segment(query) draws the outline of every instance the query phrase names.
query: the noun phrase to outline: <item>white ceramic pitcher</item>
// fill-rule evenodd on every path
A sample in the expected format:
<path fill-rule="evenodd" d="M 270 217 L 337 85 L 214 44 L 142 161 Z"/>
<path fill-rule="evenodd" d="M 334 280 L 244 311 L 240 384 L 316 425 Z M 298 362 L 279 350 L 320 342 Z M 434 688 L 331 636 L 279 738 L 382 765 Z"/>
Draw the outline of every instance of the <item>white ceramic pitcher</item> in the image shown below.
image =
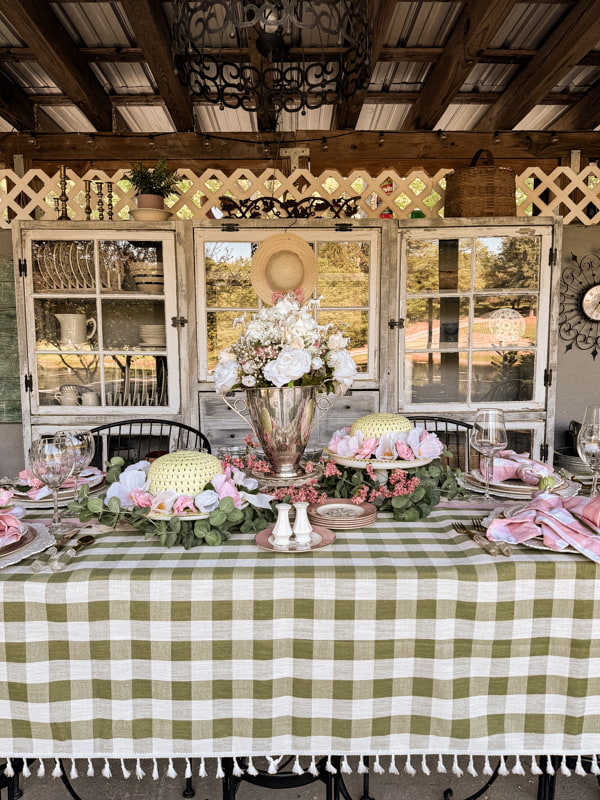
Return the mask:
<path fill-rule="evenodd" d="M 85 314 L 69 313 L 67 314 L 54 314 L 59 322 L 61 330 L 61 344 L 76 346 L 83 344 L 94 336 L 96 329 L 96 321 L 92 318 L 86 318 Z"/>

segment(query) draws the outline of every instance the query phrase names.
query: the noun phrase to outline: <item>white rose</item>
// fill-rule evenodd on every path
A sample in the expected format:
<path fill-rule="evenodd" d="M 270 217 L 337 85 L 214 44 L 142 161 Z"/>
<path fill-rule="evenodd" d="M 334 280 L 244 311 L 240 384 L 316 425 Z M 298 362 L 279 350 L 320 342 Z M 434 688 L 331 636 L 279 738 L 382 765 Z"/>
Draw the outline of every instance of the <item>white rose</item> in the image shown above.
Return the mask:
<path fill-rule="evenodd" d="M 352 358 L 346 350 L 338 350 L 329 352 L 326 359 L 328 364 L 333 370 L 333 379 L 349 387 L 352 383 L 357 374 L 357 368 Z"/>
<path fill-rule="evenodd" d="M 339 350 L 343 348 L 348 344 L 348 340 L 343 336 L 339 333 L 335 333 L 330 335 L 328 339 L 327 346 L 328 350 Z"/>
<path fill-rule="evenodd" d="M 324 363 L 321 357 L 316 356 L 312 358 L 311 365 L 312 369 L 317 370 L 321 369 L 323 367 Z"/>
<path fill-rule="evenodd" d="M 298 350 L 290 348 L 283 348 L 276 359 L 270 362 L 264 367 L 263 372 L 265 378 L 279 388 L 291 381 L 297 380 L 310 371 L 311 365 L 311 359 L 309 354 L 304 350 Z"/>
<path fill-rule="evenodd" d="M 236 360 L 228 360 L 219 360 L 214 372 L 215 387 L 217 392 L 223 394 L 227 393 L 239 380 L 239 366 Z"/>

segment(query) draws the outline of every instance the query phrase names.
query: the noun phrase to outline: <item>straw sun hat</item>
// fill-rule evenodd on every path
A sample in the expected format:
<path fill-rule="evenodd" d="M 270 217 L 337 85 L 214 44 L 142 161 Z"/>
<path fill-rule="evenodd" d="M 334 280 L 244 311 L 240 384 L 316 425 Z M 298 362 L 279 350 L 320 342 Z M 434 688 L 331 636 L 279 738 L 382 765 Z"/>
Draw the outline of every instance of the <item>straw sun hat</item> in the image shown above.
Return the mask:
<path fill-rule="evenodd" d="M 259 245 L 252 259 L 251 276 L 252 285 L 261 299 L 269 305 L 273 304 L 275 295 L 293 292 L 299 288 L 302 292 L 302 300 L 306 301 L 311 297 L 316 285 L 317 275 L 317 264 L 314 252 L 310 245 L 296 234 L 281 233 L 270 236 Z"/>

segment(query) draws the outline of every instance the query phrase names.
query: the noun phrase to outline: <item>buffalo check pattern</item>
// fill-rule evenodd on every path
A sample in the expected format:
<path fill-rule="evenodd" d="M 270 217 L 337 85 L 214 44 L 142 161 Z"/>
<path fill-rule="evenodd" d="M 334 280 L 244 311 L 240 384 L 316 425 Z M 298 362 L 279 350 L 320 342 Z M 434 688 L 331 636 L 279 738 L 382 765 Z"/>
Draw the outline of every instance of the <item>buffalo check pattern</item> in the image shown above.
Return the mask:
<path fill-rule="evenodd" d="M 134 531 L 105 531 L 60 573 L 32 573 L 29 560 L 0 571 L 0 752 L 8 756 L 125 758 L 286 754 L 395 755 L 426 754 L 583 754 L 600 752 L 600 567 L 583 557 L 522 548 L 510 558 L 493 558 L 467 537 L 453 532 L 452 521 L 469 522 L 472 511 L 438 507 L 427 520 L 398 524 L 383 514 L 372 527 L 338 532 L 332 547 L 298 555 L 258 550 L 251 536 L 235 535 L 220 548 L 165 549 Z"/>

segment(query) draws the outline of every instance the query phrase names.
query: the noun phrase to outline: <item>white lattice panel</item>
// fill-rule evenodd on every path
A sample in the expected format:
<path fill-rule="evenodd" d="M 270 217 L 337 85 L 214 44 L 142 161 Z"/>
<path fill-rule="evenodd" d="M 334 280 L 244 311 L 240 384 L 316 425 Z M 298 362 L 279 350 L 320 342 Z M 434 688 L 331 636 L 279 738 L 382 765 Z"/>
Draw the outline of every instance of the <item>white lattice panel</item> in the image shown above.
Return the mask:
<path fill-rule="evenodd" d="M 261 197 L 300 200 L 310 197 L 322 197 L 329 200 L 358 197 L 359 216 L 370 218 L 384 217 L 407 218 L 417 210 L 429 218 L 443 217 L 446 169 L 431 176 L 420 170 L 402 176 L 389 169 L 374 177 L 359 169 L 345 177 L 331 170 L 316 176 L 305 170 L 297 170 L 288 176 L 275 168 L 255 175 L 250 169 L 239 169 L 228 175 L 218 170 L 208 170 L 199 175 L 182 168 L 179 173 L 185 178 L 181 193 L 169 209 L 182 219 L 203 219 L 221 216 L 219 197 L 227 196 L 238 202 Z M 543 215 L 561 215 L 566 223 L 595 224 L 600 223 L 600 169 L 595 163 L 576 173 L 568 167 L 558 167 L 549 174 L 532 166 L 516 177 L 517 211 L 518 216 Z M 8 228 L 12 219 L 56 220 L 56 199 L 60 194 L 59 172 L 51 176 L 39 170 L 30 170 L 22 178 L 11 170 L 0 170 L 0 227 Z M 73 220 L 86 220 L 85 180 L 91 181 L 91 219 L 99 219 L 98 188 L 102 192 L 104 220 L 108 220 L 107 181 L 112 183 L 113 219 L 128 220 L 130 207 L 135 207 L 134 192 L 123 178 L 127 170 L 121 169 L 111 176 L 93 169 L 81 177 L 67 168 L 68 215 Z"/>

